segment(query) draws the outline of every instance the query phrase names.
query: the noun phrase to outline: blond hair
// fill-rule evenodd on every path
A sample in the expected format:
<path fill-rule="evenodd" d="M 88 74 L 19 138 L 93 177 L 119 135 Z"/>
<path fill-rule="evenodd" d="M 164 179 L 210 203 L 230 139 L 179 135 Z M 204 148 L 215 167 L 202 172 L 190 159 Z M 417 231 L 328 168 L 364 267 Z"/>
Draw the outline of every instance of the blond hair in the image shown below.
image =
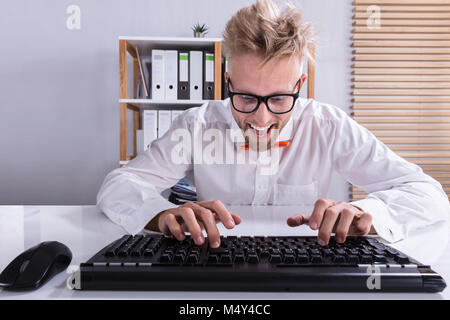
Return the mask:
<path fill-rule="evenodd" d="M 255 4 L 243 8 L 236 12 L 228 22 L 223 34 L 223 47 L 224 55 L 231 58 L 235 55 L 250 53 L 255 53 L 261 55 L 264 59 L 261 66 L 265 65 L 268 61 L 274 58 L 289 56 L 301 58 L 308 57 L 312 59 L 309 49 L 314 42 L 314 37 L 311 25 L 308 23 L 301 22 L 301 11 L 290 3 L 286 3 L 286 6 L 282 12 L 271 0 L 257 0 Z"/>

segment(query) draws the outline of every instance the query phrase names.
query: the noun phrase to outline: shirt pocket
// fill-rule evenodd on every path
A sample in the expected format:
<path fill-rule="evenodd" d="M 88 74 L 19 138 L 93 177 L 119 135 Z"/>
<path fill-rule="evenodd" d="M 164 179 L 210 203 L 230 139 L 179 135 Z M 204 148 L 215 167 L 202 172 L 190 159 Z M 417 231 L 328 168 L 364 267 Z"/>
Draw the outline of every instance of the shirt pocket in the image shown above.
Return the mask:
<path fill-rule="evenodd" d="M 317 181 L 312 182 L 312 183 L 304 185 L 293 185 L 279 184 L 275 184 L 274 195 L 274 205 L 314 205 L 317 199 L 318 193 L 318 185 Z"/>

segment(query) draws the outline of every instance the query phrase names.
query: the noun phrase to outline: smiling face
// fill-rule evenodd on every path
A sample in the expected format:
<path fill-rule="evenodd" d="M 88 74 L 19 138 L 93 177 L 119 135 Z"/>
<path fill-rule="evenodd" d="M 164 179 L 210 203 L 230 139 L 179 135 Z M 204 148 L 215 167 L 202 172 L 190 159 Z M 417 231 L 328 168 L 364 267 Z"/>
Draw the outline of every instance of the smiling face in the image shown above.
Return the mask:
<path fill-rule="evenodd" d="M 274 94 L 295 93 L 298 91 L 300 83 L 297 83 L 301 76 L 301 64 L 299 59 L 289 59 L 289 57 L 274 58 L 261 67 L 260 66 L 263 60 L 261 56 L 254 54 L 247 53 L 231 57 L 229 63 L 229 72 L 225 77 L 231 81 L 230 91 L 238 93 L 247 93 L 262 96 L 266 96 Z M 231 108 L 233 116 L 239 126 L 246 136 L 247 142 L 250 146 L 265 145 L 269 148 L 276 142 L 278 135 L 289 120 L 292 114 L 292 109 L 289 113 L 281 114 L 275 114 L 269 111 L 264 103 L 262 103 L 254 113 L 241 113 Z"/>

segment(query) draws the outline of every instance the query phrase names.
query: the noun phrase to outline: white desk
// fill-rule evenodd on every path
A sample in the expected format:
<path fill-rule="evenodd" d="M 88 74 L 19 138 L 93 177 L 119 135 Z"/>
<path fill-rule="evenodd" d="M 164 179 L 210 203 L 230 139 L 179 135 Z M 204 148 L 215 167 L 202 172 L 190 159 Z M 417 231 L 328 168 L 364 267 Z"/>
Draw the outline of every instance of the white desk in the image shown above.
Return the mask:
<path fill-rule="evenodd" d="M 106 245 L 124 234 L 123 229 L 113 223 L 94 206 L 0 206 L 0 270 L 4 269 L 11 260 L 26 249 L 43 241 L 55 240 L 66 244 L 73 253 L 72 265 L 78 265 L 87 260 Z M 308 293 L 238 292 L 130 292 L 108 291 L 76 291 L 67 289 L 66 280 L 69 275 L 63 271 L 38 290 L 24 293 L 0 291 L 0 299 L 197 299 L 212 299 L 216 300 L 235 299 L 385 299 L 450 299 L 450 290 L 447 286 L 445 291 L 439 294 L 401 293 Z M 295 213 L 309 212 L 310 208 L 292 207 L 244 207 L 229 207 L 232 211 L 243 218 L 243 223 L 232 230 L 227 230 L 220 225 L 219 229 L 223 235 L 311 235 L 316 233 L 306 227 L 291 228 L 286 225 L 286 218 Z M 434 270 L 441 274 L 450 287 L 450 253 L 448 243 L 449 226 L 439 225 L 422 231 L 413 238 L 398 243 L 393 246 L 424 263 L 431 264 Z"/>

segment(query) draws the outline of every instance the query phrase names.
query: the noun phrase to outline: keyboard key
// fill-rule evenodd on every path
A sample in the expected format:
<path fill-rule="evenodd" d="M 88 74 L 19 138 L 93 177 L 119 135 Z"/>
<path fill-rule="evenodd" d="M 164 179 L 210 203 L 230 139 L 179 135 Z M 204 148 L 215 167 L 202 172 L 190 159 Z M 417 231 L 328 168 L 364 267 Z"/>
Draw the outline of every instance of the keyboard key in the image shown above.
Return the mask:
<path fill-rule="evenodd" d="M 357 263 L 355 264 L 359 263 L 359 259 L 357 255 L 348 255 L 347 257 L 347 261 L 350 263 Z"/>
<path fill-rule="evenodd" d="M 269 261 L 273 264 L 280 263 L 282 262 L 282 258 L 281 255 L 277 254 L 271 254 L 269 258 Z"/>
<path fill-rule="evenodd" d="M 261 258 L 265 258 L 269 257 L 270 253 L 269 255 L 269 250 L 261 250 L 260 255 Z"/>
<path fill-rule="evenodd" d="M 360 263 L 372 263 L 372 256 L 368 255 L 361 255 L 360 258 Z"/>
<path fill-rule="evenodd" d="M 387 262 L 387 261 L 386 257 L 385 257 L 381 255 L 374 255 L 373 258 L 374 262 L 377 263 L 383 263 Z"/>
<path fill-rule="evenodd" d="M 311 263 L 322 263 L 323 261 L 322 257 L 319 255 L 312 255 L 311 258 Z"/>
<path fill-rule="evenodd" d="M 336 263 L 341 263 L 346 262 L 345 256 L 341 255 L 335 255 L 333 259 L 333 262 Z"/>
<path fill-rule="evenodd" d="M 247 262 L 250 263 L 258 263 L 259 261 L 259 259 L 257 255 L 255 254 L 249 254 L 247 258 Z"/>
<path fill-rule="evenodd" d="M 231 255 L 227 254 L 223 255 L 220 258 L 220 262 L 223 263 L 231 263 L 232 261 Z"/>
<path fill-rule="evenodd" d="M 180 254 L 178 253 L 174 256 L 173 261 L 175 263 L 183 263 L 184 259 L 185 259 L 185 255 L 184 254 Z"/>
<path fill-rule="evenodd" d="M 289 264 L 291 264 L 295 262 L 295 256 L 291 254 L 286 254 L 284 258 L 284 263 Z"/>
<path fill-rule="evenodd" d="M 172 258 L 173 257 L 169 254 L 163 254 L 160 258 L 160 262 L 171 262 Z"/>
<path fill-rule="evenodd" d="M 245 258 L 243 254 L 236 254 L 234 258 L 234 263 L 243 263 L 245 262 Z"/>
<path fill-rule="evenodd" d="M 209 255 L 207 261 L 209 263 L 217 263 L 219 260 L 218 256 L 216 255 Z"/>
<path fill-rule="evenodd" d="M 408 257 L 404 255 L 397 255 L 394 259 L 400 264 L 406 264 L 410 263 L 410 261 Z"/>
<path fill-rule="evenodd" d="M 281 255 L 281 251 L 280 249 L 272 248 L 270 250 L 270 254 Z"/>
<path fill-rule="evenodd" d="M 297 262 L 300 263 L 305 264 L 303 263 L 308 263 L 309 261 L 309 257 L 306 255 L 297 255 Z"/>
<path fill-rule="evenodd" d="M 195 254 L 190 254 L 187 259 L 187 262 L 190 263 L 197 263 L 198 261 L 199 260 L 197 255 Z"/>

